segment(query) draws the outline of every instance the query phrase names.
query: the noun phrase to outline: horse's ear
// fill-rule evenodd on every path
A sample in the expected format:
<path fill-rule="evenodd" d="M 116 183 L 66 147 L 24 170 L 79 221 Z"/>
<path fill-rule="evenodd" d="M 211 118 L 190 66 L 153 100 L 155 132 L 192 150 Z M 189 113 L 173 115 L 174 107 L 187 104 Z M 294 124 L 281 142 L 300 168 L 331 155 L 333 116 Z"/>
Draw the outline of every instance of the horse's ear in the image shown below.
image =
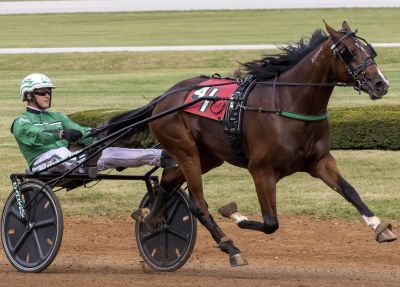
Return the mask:
<path fill-rule="evenodd" d="M 346 22 L 348 21 L 343 21 L 342 26 L 342 30 L 345 31 L 349 31 L 350 33 L 351 29 L 348 23 Z"/>
<path fill-rule="evenodd" d="M 325 20 L 322 21 L 326 24 L 325 25 L 326 29 L 330 36 L 335 37 L 336 34 L 337 36 L 337 31 L 336 31 L 330 26 L 325 22 Z"/>

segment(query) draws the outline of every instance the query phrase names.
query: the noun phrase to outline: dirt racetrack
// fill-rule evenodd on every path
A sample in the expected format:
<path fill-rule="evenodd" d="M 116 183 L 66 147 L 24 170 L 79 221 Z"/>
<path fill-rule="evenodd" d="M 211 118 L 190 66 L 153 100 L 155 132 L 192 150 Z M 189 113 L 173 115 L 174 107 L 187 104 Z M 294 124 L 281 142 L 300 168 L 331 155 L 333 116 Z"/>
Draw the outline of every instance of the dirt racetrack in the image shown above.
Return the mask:
<path fill-rule="evenodd" d="M 65 224 L 63 242 L 57 257 L 50 267 L 40 274 L 27 274 L 16 271 L 9 263 L 2 250 L 0 257 L 0 286 L 8 287 L 21 286 L 55 287 L 74 286 L 84 287 L 99 286 L 158 286 L 169 287 L 188 286 L 192 287 L 203 286 L 223 287 L 228 286 L 295 286 L 299 287 L 314 286 L 400 286 L 400 254 L 399 241 L 386 244 L 379 244 L 375 242 L 373 234 L 362 221 L 352 221 L 317 219 L 304 216 L 280 217 L 281 228 L 274 235 L 265 235 L 261 233 L 239 229 L 234 223 L 224 219 L 216 218 L 220 225 L 241 250 L 243 255 L 249 262 L 249 266 L 230 268 L 227 255 L 219 251 L 207 231 L 199 225 L 196 245 L 191 258 L 182 269 L 171 273 L 156 273 L 142 267 L 142 262 L 134 238 L 132 219 L 119 218 L 115 219 L 71 217 L 65 218 Z M 394 225 L 394 231 L 399 234 L 399 227 Z"/>

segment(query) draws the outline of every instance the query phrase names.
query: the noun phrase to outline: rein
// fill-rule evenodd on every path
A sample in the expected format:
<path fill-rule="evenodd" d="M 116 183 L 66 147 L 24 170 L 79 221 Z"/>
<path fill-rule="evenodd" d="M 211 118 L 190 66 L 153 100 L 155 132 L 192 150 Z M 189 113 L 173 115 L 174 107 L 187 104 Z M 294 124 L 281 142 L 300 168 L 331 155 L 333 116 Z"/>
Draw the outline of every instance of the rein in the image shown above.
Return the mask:
<path fill-rule="evenodd" d="M 284 117 L 307 121 L 315 121 L 322 120 L 328 118 L 327 113 L 320 115 L 307 115 L 291 112 L 283 111 L 277 108 L 276 110 L 267 110 L 260 108 L 249 107 L 240 105 L 242 106 L 239 107 L 246 111 L 258 112 L 267 113 L 271 113 L 279 115 Z M 330 87 L 334 86 L 341 87 L 346 87 L 353 86 L 352 84 L 340 83 L 310 83 L 288 82 L 281 82 L 259 81 L 254 82 L 258 84 L 273 86 L 279 86 L 296 87 L 300 86 L 323 87 Z M 188 91 L 204 88 L 205 86 L 196 85 L 196 86 L 175 89 L 163 94 L 152 103 L 149 108 L 157 104 L 165 98 L 170 95 L 177 92 Z M 130 118 L 113 123 L 107 124 L 95 129 L 95 132 L 83 138 L 93 137 L 100 133 L 117 125 L 130 121 L 134 117 L 130 117 Z M 216 87 L 220 86 L 229 85 L 233 83 L 222 83 L 218 84 L 207 85 L 207 87 Z M 243 79 L 232 79 L 235 83 L 242 84 L 247 81 L 250 79 L 241 80 Z M 217 100 L 231 101 L 230 102 L 235 100 L 222 98 Z M 180 106 L 177 111 L 185 109 L 181 106 Z"/>

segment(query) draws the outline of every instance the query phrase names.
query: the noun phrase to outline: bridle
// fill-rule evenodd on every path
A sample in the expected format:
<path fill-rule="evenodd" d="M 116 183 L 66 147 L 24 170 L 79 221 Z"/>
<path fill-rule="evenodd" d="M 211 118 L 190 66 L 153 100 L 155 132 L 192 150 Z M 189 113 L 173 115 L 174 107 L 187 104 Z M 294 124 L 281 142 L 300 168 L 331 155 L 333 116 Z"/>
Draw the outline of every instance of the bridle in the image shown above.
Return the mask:
<path fill-rule="evenodd" d="M 361 86 L 367 85 L 366 76 L 366 68 L 372 65 L 376 65 L 374 59 L 377 55 L 377 53 L 370 43 L 368 43 L 365 39 L 358 36 L 356 34 L 357 31 L 354 32 L 350 31 L 342 30 L 338 31 L 345 34 L 336 42 L 334 42 L 331 48 L 333 55 L 341 60 L 344 65 L 345 65 L 347 73 L 353 78 L 354 82 L 354 89 L 361 93 Z M 356 42 L 356 45 L 361 52 L 363 50 L 362 46 L 357 44 L 357 39 L 363 41 L 369 50 L 368 53 L 369 57 L 363 59 L 362 63 L 354 68 L 351 63 L 352 59 L 357 55 L 350 49 L 347 46 L 344 42 L 345 39 L 350 38 L 348 37 L 354 38 Z"/>

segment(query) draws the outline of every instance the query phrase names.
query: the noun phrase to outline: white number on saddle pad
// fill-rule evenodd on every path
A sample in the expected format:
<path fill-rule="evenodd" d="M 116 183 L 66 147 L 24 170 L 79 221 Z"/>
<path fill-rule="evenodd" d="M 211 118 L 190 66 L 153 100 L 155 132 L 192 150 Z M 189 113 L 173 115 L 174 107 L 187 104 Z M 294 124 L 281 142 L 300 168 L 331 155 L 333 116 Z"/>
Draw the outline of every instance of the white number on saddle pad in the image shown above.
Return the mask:
<path fill-rule="evenodd" d="M 211 88 L 209 87 L 205 87 L 203 88 L 202 88 L 198 90 L 196 90 L 193 94 L 192 99 L 194 100 L 200 97 L 204 97 L 207 93 L 207 91 Z"/>
<path fill-rule="evenodd" d="M 208 94 L 210 87 L 204 87 L 204 88 L 197 90 L 193 93 L 193 97 L 191 98 L 195 99 L 206 96 L 210 97 L 214 97 L 217 93 L 220 90 L 217 88 L 212 89 Z M 201 106 L 199 110 L 201 112 L 205 112 L 207 109 L 211 101 L 205 100 Z"/>

